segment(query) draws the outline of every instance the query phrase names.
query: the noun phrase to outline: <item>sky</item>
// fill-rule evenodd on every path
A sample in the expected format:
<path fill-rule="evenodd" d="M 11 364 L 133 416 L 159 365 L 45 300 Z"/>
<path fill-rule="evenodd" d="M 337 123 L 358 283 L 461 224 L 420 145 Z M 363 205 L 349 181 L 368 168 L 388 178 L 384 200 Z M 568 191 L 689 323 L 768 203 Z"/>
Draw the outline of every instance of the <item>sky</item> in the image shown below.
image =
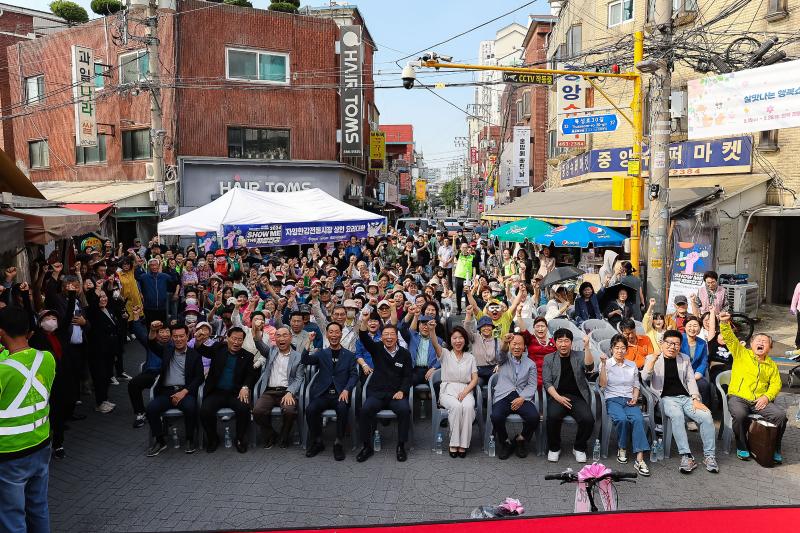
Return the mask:
<path fill-rule="evenodd" d="M 398 59 L 447 39 L 525 4 L 525 0 L 403 0 L 354 0 L 350 3 L 357 5 L 378 48 L 374 61 L 375 86 L 401 86 L 400 69 L 394 62 Z M 414 126 L 416 149 L 422 152 L 429 166 L 445 168 L 454 158 L 465 155 L 465 149 L 455 147 L 454 138 L 467 135 L 466 115 L 440 99 L 424 88 L 411 90 L 398 89 L 376 89 L 376 104 L 380 112 L 380 123 L 385 124 L 410 123 Z M 549 13 L 549 4 L 544 0 L 539 1 L 434 49 L 437 53 L 453 56 L 454 61 L 477 63 L 479 41 L 493 39 L 497 30 L 513 22 L 527 26 L 528 14 Z M 463 110 L 473 101 L 475 87 L 447 87 L 433 90 Z M 433 71 L 418 71 L 417 79 L 433 87 L 437 82 L 460 83 L 472 81 L 472 73 L 437 74 Z M 48 11 L 50 0 L 6 0 L 7 3 Z M 267 8 L 269 0 L 251 0 L 255 8 Z M 321 0 L 314 0 L 300 5 L 320 6 L 329 4 Z M 76 0 L 94 17 L 89 7 L 91 0 Z M 401 60 L 401 67 L 408 60 Z"/>

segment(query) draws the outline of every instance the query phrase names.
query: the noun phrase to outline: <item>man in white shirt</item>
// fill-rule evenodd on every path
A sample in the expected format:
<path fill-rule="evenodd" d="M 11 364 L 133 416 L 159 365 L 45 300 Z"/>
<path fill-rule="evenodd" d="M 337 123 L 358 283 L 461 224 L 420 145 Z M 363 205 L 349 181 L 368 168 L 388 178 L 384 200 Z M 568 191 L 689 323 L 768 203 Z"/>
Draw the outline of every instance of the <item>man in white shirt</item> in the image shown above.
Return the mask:
<path fill-rule="evenodd" d="M 454 250 L 449 240 L 443 237 L 440 241 L 437 253 L 439 261 L 439 266 L 444 269 L 448 280 L 449 286 L 452 287 L 452 271 L 455 257 Z"/>

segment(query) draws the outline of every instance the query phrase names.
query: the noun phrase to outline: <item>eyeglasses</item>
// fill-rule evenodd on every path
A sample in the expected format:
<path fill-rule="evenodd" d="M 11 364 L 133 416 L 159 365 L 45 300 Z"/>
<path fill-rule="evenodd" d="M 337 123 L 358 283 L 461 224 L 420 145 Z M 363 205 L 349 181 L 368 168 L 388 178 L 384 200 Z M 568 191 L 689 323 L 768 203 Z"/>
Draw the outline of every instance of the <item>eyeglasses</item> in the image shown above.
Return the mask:
<path fill-rule="evenodd" d="M 666 346 L 673 347 L 678 347 L 680 346 L 680 342 L 672 341 L 662 341 Z"/>

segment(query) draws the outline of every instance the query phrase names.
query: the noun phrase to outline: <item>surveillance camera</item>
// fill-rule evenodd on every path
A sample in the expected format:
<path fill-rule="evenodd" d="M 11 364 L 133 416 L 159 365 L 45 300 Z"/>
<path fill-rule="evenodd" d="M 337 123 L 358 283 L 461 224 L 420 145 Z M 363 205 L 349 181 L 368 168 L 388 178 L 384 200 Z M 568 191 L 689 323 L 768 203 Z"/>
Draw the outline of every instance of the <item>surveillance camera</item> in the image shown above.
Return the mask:
<path fill-rule="evenodd" d="M 651 59 L 647 59 L 637 63 L 635 66 L 641 72 L 651 74 L 657 71 L 660 66 L 658 62 Z"/>
<path fill-rule="evenodd" d="M 414 86 L 416 78 L 416 73 L 414 69 L 411 65 L 407 65 L 403 68 L 401 78 L 402 76 L 403 84 L 404 88 L 408 89 L 412 89 Z"/>
<path fill-rule="evenodd" d="M 442 62 L 446 63 L 450 63 L 453 61 L 453 57 L 451 56 L 440 55 L 438 59 Z"/>

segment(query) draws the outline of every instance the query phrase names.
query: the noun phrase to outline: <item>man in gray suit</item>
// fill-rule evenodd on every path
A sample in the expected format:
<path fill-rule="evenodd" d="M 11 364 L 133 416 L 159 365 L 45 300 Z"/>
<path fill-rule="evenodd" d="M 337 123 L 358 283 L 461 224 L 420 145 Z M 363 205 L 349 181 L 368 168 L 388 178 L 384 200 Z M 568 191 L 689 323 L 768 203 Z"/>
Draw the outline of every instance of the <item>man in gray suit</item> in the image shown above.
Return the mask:
<path fill-rule="evenodd" d="M 594 362 L 589 345 L 589 335 L 584 336 L 584 352 L 573 351 L 573 334 L 569 329 L 561 328 L 554 332 L 556 352 L 546 355 L 543 364 L 543 386 L 550 398 L 548 399 L 546 424 L 548 447 L 548 461 L 555 462 L 559 460 L 561 449 L 561 428 L 563 419 L 569 415 L 577 422 L 578 428 L 573 449 L 573 453 L 577 462 L 586 463 L 587 443 L 593 432 L 595 418 L 591 410 L 591 393 L 586 375 L 593 370 Z"/>
<path fill-rule="evenodd" d="M 534 396 L 537 392 L 537 371 L 535 363 L 529 358 L 525 356 L 525 340 L 521 333 L 509 333 L 504 338 L 497 360 L 499 366 L 497 380 L 494 388 L 491 418 L 497 442 L 497 455 L 502 460 L 508 459 L 515 450 L 518 457 L 523 458 L 527 456 L 527 444 L 535 432 L 540 420 L 539 414 L 534 402 Z M 505 425 L 506 419 L 510 414 L 518 414 L 523 420 L 523 430 L 513 441 L 509 440 Z"/>
<path fill-rule="evenodd" d="M 304 378 L 304 366 L 301 362 L 301 353 L 291 347 L 292 333 L 288 327 L 280 327 L 275 334 L 275 345 L 269 345 L 269 337 L 263 334 L 263 325 L 256 329 L 254 325 L 253 335 L 256 347 L 265 359 L 262 375 L 266 383 L 264 391 L 255 404 L 253 410 L 253 419 L 263 428 L 265 440 L 264 447 L 268 449 L 278 442 L 281 448 L 287 448 L 291 441 L 291 430 L 297 415 L 297 407 Z M 283 422 L 279 435 L 274 431 L 271 421 L 271 411 L 277 404 L 281 407 Z"/>

